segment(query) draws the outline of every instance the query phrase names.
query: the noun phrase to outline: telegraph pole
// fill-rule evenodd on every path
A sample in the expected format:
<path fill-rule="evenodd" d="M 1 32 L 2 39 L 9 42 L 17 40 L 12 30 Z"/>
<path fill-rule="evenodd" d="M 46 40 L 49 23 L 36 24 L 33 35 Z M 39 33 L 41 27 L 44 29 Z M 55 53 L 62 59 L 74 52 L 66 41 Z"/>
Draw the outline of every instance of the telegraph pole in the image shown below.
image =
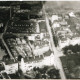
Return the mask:
<path fill-rule="evenodd" d="M 11 9 L 12 6 L 10 4 L 10 20 L 12 16 Z"/>

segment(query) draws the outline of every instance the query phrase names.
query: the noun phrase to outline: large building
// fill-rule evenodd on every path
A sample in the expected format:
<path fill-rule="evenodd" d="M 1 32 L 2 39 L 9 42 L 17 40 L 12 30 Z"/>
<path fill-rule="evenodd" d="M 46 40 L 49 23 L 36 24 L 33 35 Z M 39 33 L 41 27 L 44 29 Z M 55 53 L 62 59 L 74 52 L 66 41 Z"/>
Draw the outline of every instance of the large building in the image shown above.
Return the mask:
<path fill-rule="evenodd" d="M 11 9 L 12 11 L 13 8 L 13 12 L 11 11 L 10 15 L 11 18 L 10 19 L 7 26 L 5 34 L 3 36 L 4 41 L 9 50 L 10 54 L 11 55 L 9 60 L 4 61 L 3 64 L 5 69 L 1 71 L 1 73 L 5 73 L 4 72 L 8 74 L 8 75 L 15 74 L 17 73 L 15 72 L 19 72 L 19 67 L 24 74 L 25 75 L 27 75 L 27 73 L 32 71 L 35 67 L 44 68 L 42 67 L 47 66 L 49 67 L 54 66 L 53 69 L 56 70 L 57 64 L 56 66 L 54 55 L 52 51 L 51 45 L 50 38 L 47 28 L 45 19 L 43 14 L 42 7 L 42 3 L 33 5 L 31 6 L 32 5 L 27 3 L 23 4 L 25 3 L 20 4 L 22 3 L 17 4 L 17 2 L 15 3 L 18 5 L 13 4 L 11 5 Z M 12 56 L 13 58 L 11 61 Z"/>

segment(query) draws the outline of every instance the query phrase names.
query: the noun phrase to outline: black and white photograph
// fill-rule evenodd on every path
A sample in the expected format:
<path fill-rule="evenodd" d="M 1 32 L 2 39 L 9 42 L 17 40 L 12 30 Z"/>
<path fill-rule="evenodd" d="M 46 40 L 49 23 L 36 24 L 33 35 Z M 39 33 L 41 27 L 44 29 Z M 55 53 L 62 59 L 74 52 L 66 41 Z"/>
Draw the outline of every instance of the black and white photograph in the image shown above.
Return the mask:
<path fill-rule="evenodd" d="M 0 79 L 80 79 L 80 1 L 58 1 L 51 1 L 47 0 L 39 1 L 35 0 L 29 1 L 20 0 L 16 1 L 9 1 L 5 0 L 7 1 L 0 1 Z"/>

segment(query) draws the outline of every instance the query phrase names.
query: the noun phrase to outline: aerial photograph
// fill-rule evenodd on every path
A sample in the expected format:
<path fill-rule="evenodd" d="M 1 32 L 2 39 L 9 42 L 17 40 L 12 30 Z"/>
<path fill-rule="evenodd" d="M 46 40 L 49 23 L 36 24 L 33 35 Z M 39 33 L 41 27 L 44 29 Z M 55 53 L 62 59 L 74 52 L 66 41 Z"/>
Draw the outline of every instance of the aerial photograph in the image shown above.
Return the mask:
<path fill-rule="evenodd" d="M 0 79 L 80 79 L 80 1 L 39 1 L 35 0 L 37 1 L 0 1 Z"/>

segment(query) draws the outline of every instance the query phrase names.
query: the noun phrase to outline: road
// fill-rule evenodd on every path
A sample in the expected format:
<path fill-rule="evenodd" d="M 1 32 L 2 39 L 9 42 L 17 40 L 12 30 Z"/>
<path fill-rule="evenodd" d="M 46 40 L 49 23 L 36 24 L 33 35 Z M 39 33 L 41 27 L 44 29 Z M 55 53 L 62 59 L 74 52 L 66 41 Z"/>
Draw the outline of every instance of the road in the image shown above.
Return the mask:
<path fill-rule="evenodd" d="M 8 47 L 3 38 L 3 36 L 6 32 L 8 23 L 10 21 L 8 21 L 5 26 L 4 32 L 1 34 L 1 38 L 4 45 L 8 52 L 8 54 L 9 54 L 11 59 L 14 59 Z"/>
<path fill-rule="evenodd" d="M 47 29 L 50 35 L 50 39 L 52 48 L 53 53 L 54 51 L 55 61 L 57 62 L 55 62 L 57 66 L 57 67 L 60 71 L 61 80 L 62 79 L 66 79 L 62 65 L 61 61 L 59 57 L 59 54 L 64 54 L 60 51 L 58 51 L 54 44 L 53 36 L 51 30 L 51 26 L 50 28 L 49 21 L 47 15 L 45 11 L 45 6 L 43 4 L 43 13 L 45 14 L 45 18 L 47 27 Z"/>

